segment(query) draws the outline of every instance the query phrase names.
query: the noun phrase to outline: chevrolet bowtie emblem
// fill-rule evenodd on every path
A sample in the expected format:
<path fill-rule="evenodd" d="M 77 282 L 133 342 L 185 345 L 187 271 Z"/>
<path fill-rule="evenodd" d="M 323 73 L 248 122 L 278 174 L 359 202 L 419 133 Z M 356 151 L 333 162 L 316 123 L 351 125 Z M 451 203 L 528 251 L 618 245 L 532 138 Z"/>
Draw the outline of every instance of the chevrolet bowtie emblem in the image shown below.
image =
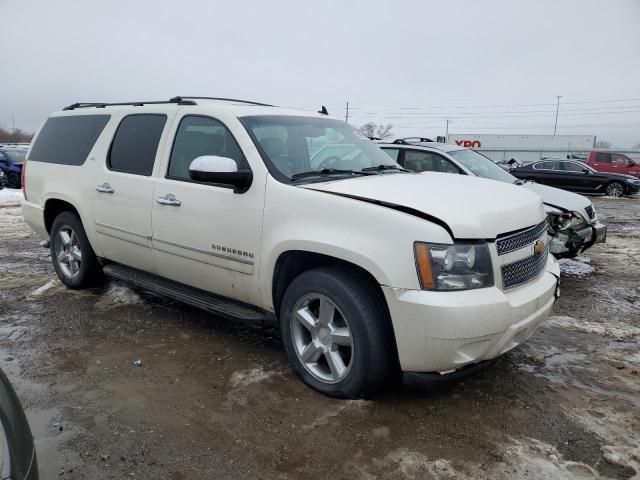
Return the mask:
<path fill-rule="evenodd" d="M 536 256 L 540 256 L 544 251 L 545 249 L 545 245 L 544 241 L 540 240 L 539 240 L 535 242 L 534 247 L 534 253 Z"/>

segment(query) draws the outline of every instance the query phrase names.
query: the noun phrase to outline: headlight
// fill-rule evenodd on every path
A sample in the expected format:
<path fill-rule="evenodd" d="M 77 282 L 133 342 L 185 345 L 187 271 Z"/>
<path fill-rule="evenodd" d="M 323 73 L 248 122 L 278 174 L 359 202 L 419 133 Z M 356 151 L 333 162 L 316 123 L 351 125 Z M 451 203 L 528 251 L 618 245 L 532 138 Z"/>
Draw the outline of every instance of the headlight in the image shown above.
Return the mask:
<path fill-rule="evenodd" d="M 487 244 L 481 243 L 456 243 L 452 245 L 417 242 L 414 245 L 414 251 L 418 276 L 423 290 L 462 290 L 489 287 L 494 285 L 491 258 Z"/>
<path fill-rule="evenodd" d="M 579 212 L 573 212 L 571 213 L 565 213 L 561 214 L 549 213 L 548 216 L 549 225 L 553 231 L 562 231 L 571 229 L 574 230 L 578 230 L 589 224 Z"/>
<path fill-rule="evenodd" d="M 562 231 L 568 228 L 570 224 L 572 219 L 572 215 L 568 213 L 564 214 L 548 213 L 548 221 L 549 225 L 553 231 Z"/>

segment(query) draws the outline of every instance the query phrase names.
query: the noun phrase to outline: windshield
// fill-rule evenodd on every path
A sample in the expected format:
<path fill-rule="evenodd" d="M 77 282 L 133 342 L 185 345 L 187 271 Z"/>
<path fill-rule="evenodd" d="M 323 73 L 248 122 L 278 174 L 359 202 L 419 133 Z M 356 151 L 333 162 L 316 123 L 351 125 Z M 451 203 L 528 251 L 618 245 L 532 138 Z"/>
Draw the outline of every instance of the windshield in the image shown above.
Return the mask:
<path fill-rule="evenodd" d="M 447 152 L 465 167 L 479 177 L 510 183 L 515 183 L 518 179 L 506 171 L 488 158 L 470 149 L 456 150 Z"/>
<path fill-rule="evenodd" d="M 27 150 L 4 150 L 5 155 L 7 155 L 12 163 L 17 164 L 23 164 L 25 160 Z"/>
<path fill-rule="evenodd" d="M 373 142 L 347 123 L 333 119 L 301 116 L 256 116 L 240 118 L 260 151 L 272 174 L 280 180 L 288 181 L 302 173 L 332 169 L 331 175 L 349 175 L 345 170 L 359 172 L 365 168 L 387 165 L 402 168 Z"/>

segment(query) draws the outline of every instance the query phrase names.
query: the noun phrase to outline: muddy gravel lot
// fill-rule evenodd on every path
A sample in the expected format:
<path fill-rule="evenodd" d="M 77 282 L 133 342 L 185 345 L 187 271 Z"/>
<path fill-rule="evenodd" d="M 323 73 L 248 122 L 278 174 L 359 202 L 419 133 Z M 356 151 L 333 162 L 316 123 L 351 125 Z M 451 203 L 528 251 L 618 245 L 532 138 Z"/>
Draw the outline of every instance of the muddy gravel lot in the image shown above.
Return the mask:
<path fill-rule="evenodd" d="M 54 274 L 49 255 L 23 221 L 15 202 L 0 206 L 0 364 L 14 384 L 26 410 L 34 434 L 42 479 L 108 479 L 303 478 L 364 479 L 387 478 L 443 479 L 454 478 L 640 478 L 640 198 L 620 199 L 592 198 L 602 221 L 610 226 L 608 240 L 577 259 L 562 262 L 562 293 L 554 314 L 526 344 L 508 353 L 489 368 L 458 382 L 411 388 L 394 386 L 372 401 L 342 401 L 326 398 L 308 389 L 290 372 L 276 329 L 229 324 L 196 310 L 113 282 L 93 291 L 75 292 L 63 288 Z"/>

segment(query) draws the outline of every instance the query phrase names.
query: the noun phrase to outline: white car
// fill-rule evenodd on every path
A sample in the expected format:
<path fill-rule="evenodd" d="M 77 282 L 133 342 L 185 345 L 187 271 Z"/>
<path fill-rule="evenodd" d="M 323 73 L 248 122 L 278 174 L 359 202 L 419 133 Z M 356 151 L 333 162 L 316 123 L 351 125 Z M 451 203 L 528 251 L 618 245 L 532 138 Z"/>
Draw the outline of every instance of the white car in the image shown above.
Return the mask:
<path fill-rule="evenodd" d="M 433 142 L 427 139 L 417 138 L 397 139 L 392 143 L 379 143 L 380 147 L 393 159 L 408 170 L 419 172 L 431 172 L 435 171 L 475 176 L 522 186 L 540 195 L 543 200 L 548 217 L 548 232 L 550 236 L 550 252 L 558 258 L 572 258 L 583 252 L 595 244 L 605 242 L 607 227 L 599 222 L 592 202 L 584 196 L 563 190 L 531 182 L 526 182 L 515 177 L 488 158 L 473 150 L 455 145 Z"/>
<path fill-rule="evenodd" d="M 550 312 L 558 292 L 559 265 L 548 252 L 545 211 L 539 196 L 519 187 L 466 176 L 407 173 L 352 126 L 324 115 L 240 101 L 178 97 L 165 102 L 139 102 L 132 104 L 75 104 L 50 116 L 35 137 L 26 162 L 24 218 L 50 247 L 55 271 L 66 286 L 77 289 L 96 284 L 104 273 L 226 317 L 279 324 L 285 349 L 294 370 L 306 384 L 329 396 L 355 398 L 370 395 L 396 371 L 448 373 L 501 355 L 527 339 Z M 349 145 L 312 166 L 309 159 L 323 144 Z"/>

